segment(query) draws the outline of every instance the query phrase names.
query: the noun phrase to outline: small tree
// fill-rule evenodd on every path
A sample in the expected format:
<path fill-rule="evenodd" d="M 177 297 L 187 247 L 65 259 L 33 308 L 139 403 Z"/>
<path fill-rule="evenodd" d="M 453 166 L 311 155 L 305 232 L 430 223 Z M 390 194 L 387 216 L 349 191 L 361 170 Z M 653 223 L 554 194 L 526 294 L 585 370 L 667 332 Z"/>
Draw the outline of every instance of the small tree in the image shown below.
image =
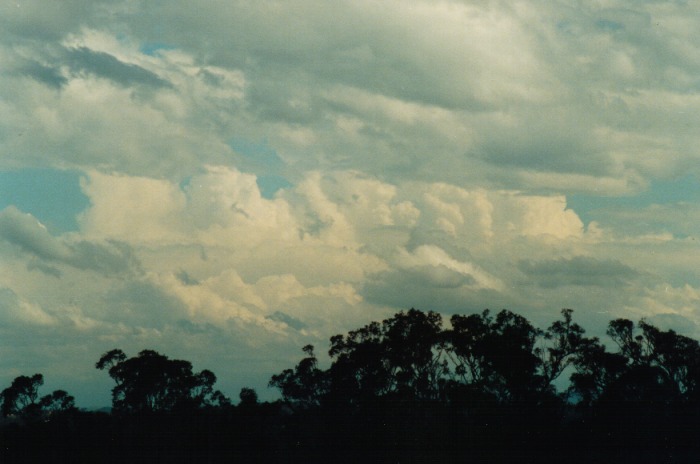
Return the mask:
<path fill-rule="evenodd" d="M 240 390 L 239 397 L 240 401 L 239 406 L 246 407 L 252 407 L 258 405 L 258 397 L 257 393 L 254 389 L 245 387 Z"/>
<path fill-rule="evenodd" d="M 11 385 L 0 393 L 1 408 L 3 416 L 8 417 L 13 416 L 17 416 L 25 418 L 34 418 L 75 409 L 74 398 L 66 392 L 62 390 L 57 390 L 50 394 L 40 398 L 38 391 L 39 387 L 43 385 L 44 381 L 42 374 L 37 373 L 32 376 L 20 376 L 14 379 Z"/>

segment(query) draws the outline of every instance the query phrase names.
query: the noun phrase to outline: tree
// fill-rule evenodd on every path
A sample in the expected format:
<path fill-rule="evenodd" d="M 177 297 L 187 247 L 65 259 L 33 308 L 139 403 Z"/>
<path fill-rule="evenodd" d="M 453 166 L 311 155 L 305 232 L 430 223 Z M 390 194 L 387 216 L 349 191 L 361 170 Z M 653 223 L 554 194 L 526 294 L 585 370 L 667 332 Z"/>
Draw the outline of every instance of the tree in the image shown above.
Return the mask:
<path fill-rule="evenodd" d="M 11 385 L 0 393 L 2 400 L 2 412 L 5 417 L 16 415 L 21 413 L 38 407 L 38 389 L 44 382 L 42 374 L 37 373 L 32 376 L 20 376 L 14 379 Z"/>
<path fill-rule="evenodd" d="M 239 397 L 240 401 L 239 406 L 246 407 L 250 407 L 258 405 L 258 397 L 257 393 L 254 389 L 245 387 L 240 390 Z"/>
<path fill-rule="evenodd" d="M 42 410 L 50 414 L 68 411 L 75 409 L 74 397 L 70 395 L 64 390 L 55 390 L 54 392 L 41 398 L 39 404 Z"/>
<path fill-rule="evenodd" d="M 638 324 L 641 329 L 645 345 L 648 346 L 648 362 L 660 368 L 669 381 L 673 384 L 677 395 L 689 396 L 698 394 L 698 374 L 700 374 L 700 344 L 696 340 L 677 334 L 674 330 L 662 331 L 643 320 Z"/>
<path fill-rule="evenodd" d="M 688 399 L 697 395 L 700 377 L 700 346 L 697 341 L 678 334 L 672 330 L 664 331 L 659 329 L 642 319 L 636 326 L 632 321 L 625 319 L 616 319 L 609 323 L 607 333 L 619 348 L 619 355 L 625 359 L 624 372 L 620 373 L 618 381 L 610 386 L 610 393 L 615 395 L 617 400 L 626 399 L 636 401 L 659 401 L 663 397 L 665 401 L 674 401 Z"/>
<path fill-rule="evenodd" d="M 11 385 L 0 393 L 0 400 L 2 403 L 2 413 L 4 417 L 15 416 L 19 416 L 25 418 L 35 418 L 57 413 L 69 411 L 75 409 L 74 398 L 66 392 L 62 390 L 57 390 L 48 395 L 40 398 L 38 391 L 44 382 L 43 375 L 38 373 L 31 376 L 20 376 L 14 379 Z"/>
<path fill-rule="evenodd" d="M 451 318 L 452 329 L 446 333 L 450 344 L 449 351 L 456 366 L 455 373 L 462 382 L 473 386 L 492 395 L 502 402 L 509 402 L 523 399 L 540 389 L 543 382 L 539 371 L 542 361 L 535 350 L 535 343 L 542 332 L 534 327 L 523 317 L 504 309 L 493 318 L 489 310 L 481 313 L 467 316 L 455 315 Z"/>
<path fill-rule="evenodd" d="M 373 322 L 360 329 L 349 332 L 346 336 L 338 335 L 331 338 L 331 346 L 329 353 L 333 361 L 330 369 L 331 387 L 334 396 L 356 401 L 388 396 L 406 399 L 431 400 L 439 398 L 447 367 L 442 334 L 442 318 L 438 313 L 432 312 L 425 313 L 414 308 L 406 312 L 400 312 L 381 323 Z"/>
<path fill-rule="evenodd" d="M 303 351 L 307 356 L 300 361 L 294 369 L 287 369 L 279 374 L 273 376 L 269 382 L 269 386 L 278 388 L 281 392 L 284 400 L 303 408 L 319 405 L 322 399 L 326 394 L 328 389 L 328 381 L 326 373 L 318 368 L 318 362 L 312 345 L 307 345 L 303 347 Z"/>
<path fill-rule="evenodd" d="M 569 389 L 570 395 L 576 398 L 581 406 L 590 406 L 598 402 L 622 376 L 627 369 L 628 360 L 623 354 L 607 352 L 603 345 L 596 341 L 584 347 L 574 361 L 575 371 L 570 378 L 571 384 Z"/>
<path fill-rule="evenodd" d="M 588 338 L 584 336 L 585 330 L 579 325 L 573 322 L 572 317 L 573 309 L 562 309 L 562 320 L 556 321 L 543 333 L 543 342 L 544 348 L 539 347 L 534 351 L 541 357 L 541 373 L 543 381 L 543 388 L 549 388 L 552 382 L 562 374 L 566 368 L 572 365 L 590 348 L 594 347 L 598 342 L 598 338 Z"/>
<path fill-rule="evenodd" d="M 96 364 L 96 368 L 102 370 L 106 369 L 117 385 L 112 390 L 113 409 L 122 412 L 168 411 L 180 408 L 198 408 L 223 404 L 229 401 L 220 392 L 212 389 L 217 377 L 210 370 L 204 370 L 198 373 L 193 373 L 191 363 L 183 360 L 173 360 L 152 350 L 143 350 L 135 357 L 129 358 L 118 348 L 104 354 Z"/>
<path fill-rule="evenodd" d="M 575 362 L 576 371 L 572 376 L 571 390 L 587 404 L 603 401 L 614 402 L 624 401 L 665 403 L 692 399 L 697 395 L 700 384 L 700 345 L 696 340 L 677 334 L 674 330 L 663 331 L 643 320 L 636 324 L 628 319 L 616 319 L 609 322 L 607 333 L 619 349 L 617 353 L 610 353 L 596 340 L 581 351 Z"/>

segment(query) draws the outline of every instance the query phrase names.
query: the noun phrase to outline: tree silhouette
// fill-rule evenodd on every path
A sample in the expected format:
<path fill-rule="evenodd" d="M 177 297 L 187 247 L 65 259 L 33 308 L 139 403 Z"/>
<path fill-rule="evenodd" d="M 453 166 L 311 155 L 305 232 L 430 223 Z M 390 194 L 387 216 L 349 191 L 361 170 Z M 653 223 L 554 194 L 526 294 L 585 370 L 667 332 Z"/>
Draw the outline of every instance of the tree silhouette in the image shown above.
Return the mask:
<path fill-rule="evenodd" d="M 494 316 L 487 309 L 479 314 L 451 316 L 451 328 L 443 329 L 441 315 L 412 309 L 380 322 L 372 322 L 359 329 L 331 337 L 329 353 L 332 363 L 328 370 L 320 370 L 312 346 L 305 347 L 306 357 L 295 367 L 272 377 L 269 385 L 279 388 L 285 400 L 309 406 L 319 405 L 325 400 L 352 405 L 373 401 L 378 398 L 429 401 L 439 401 L 458 392 L 503 403 L 547 400 L 557 396 L 552 384 L 570 365 L 579 367 L 577 387 L 584 388 L 586 372 L 596 368 L 596 358 L 591 356 L 599 346 L 597 339 L 585 337 L 585 330 L 572 320 L 572 309 L 561 310 L 562 318 L 543 331 L 534 327 L 526 318 L 504 309 Z M 591 354 L 586 360 L 579 360 L 586 353 Z"/>
<path fill-rule="evenodd" d="M 590 406 L 598 402 L 611 385 L 617 382 L 627 368 L 628 359 L 623 354 L 607 352 L 604 346 L 598 342 L 596 342 L 584 347 L 574 363 L 576 370 L 570 377 L 571 384 L 568 391 L 580 401 L 581 405 Z"/>
<path fill-rule="evenodd" d="M 38 400 L 39 398 L 38 389 L 44 382 L 42 374 L 37 373 L 32 376 L 20 376 L 14 379 L 11 385 L 0 393 L 2 400 L 2 412 L 5 417 L 13 415 L 17 415 L 23 412 L 38 408 Z"/>
<path fill-rule="evenodd" d="M 258 405 L 258 396 L 255 390 L 251 388 L 243 387 L 240 392 L 239 395 L 240 402 L 239 405 L 245 407 L 250 407 Z"/>
<path fill-rule="evenodd" d="M 11 385 L 5 389 L 0 394 L 1 408 L 3 416 L 7 417 L 12 416 L 16 416 L 28 419 L 35 419 L 46 415 L 73 410 L 75 407 L 73 397 L 63 390 L 57 390 L 48 395 L 40 398 L 38 391 L 44 382 L 43 375 L 38 373 L 31 376 L 20 376 L 14 379 Z"/>
<path fill-rule="evenodd" d="M 272 376 L 268 386 L 276 387 L 281 391 L 283 398 L 287 401 L 303 408 L 313 406 L 318 406 L 326 393 L 328 386 L 326 373 L 318 368 L 318 361 L 314 353 L 314 347 L 311 345 L 306 345 L 302 349 L 307 356 L 300 361 L 294 369 L 286 369 L 282 373 Z"/>
<path fill-rule="evenodd" d="M 430 400 L 438 398 L 447 367 L 441 328 L 442 323 L 441 316 L 434 312 L 425 313 L 411 308 L 408 312 L 400 312 L 381 323 L 373 322 L 360 329 L 349 332 L 346 336 L 338 335 L 331 338 L 331 346 L 329 352 L 333 362 L 330 369 L 331 389 L 335 398 L 341 398 L 345 401 L 356 402 L 378 397 L 392 396 L 397 398 Z"/>
<path fill-rule="evenodd" d="M 102 370 L 106 369 L 117 385 L 112 390 L 113 409 L 122 412 L 157 411 L 168 411 L 180 408 L 194 409 L 228 402 L 222 393 L 213 389 L 216 378 L 212 371 L 204 370 L 198 373 L 193 373 L 191 363 L 183 360 L 172 360 L 152 350 L 143 350 L 136 357 L 128 358 L 121 350 L 115 349 L 104 354 L 96 364 L 96 368 Z"/>
<path fill-rule="evenodd" d="M 696 397 L 700 370 L 700 346 L 697 341 L 678 334 L 674 330 L 663 331 L 643 320 L 636 325 L 632 321 L 625 319 L 615 319 L 609 323 L 607 333 L 620 350 L 615 354 L 606 353 L 601 347 L 586 353 L 582 360 L 585 365 L 581 370 L 588 378 L 597 377 L 599 397 L 611 401 L 658 402 L 672 402 L 685 401 Z M 574 386 L 580 385 L 585 378 L 576 376 L 574 380 Z"/>
<path fill-rule="evenodd" d="M 55 390 L 54 392 L 41 398 L 39 404 L 42 410 L 50 414 L 68 411 L 75 408 L 75 404 L 74 397 L 70 395 L 64 390 Z"/>
<path fill-rule="evenodd" d="M 455 371 L 462 383 L 471 385 L 491 395 L 501 402 L 510 402 L 525 399 L 531 394 L 540 390 L 543 383 L 543 375 L 539 372 L 542 360 L 534 345 L 543 332 L 534 327 L 523 317 L 503 309 L 493 318 L 490 311 L 486 310 L 480 314 L 466 316 L 456 315 L 451 318 L 452 330 L 447 332 L 452 358 L 456 365 Z M 553 364 L 550 368 L 550 376 L 560 369 Z"/>
<path fill-rule="evenodd" d="M 535 352 L 541 357 L 541 372 L 544 388 L 549 388 L 552 382 L 559 378 L 566 368 L 575 364 L 582 354 L 598 343 L 598 338 L 589 338 L 584 336 L 585 330 L 579 325 L 573 322 L 572 318 L 573 310 L 564 308 L 561 312 L 562 320 L 553 322 L 543 334 L 543 342 L 544 348 L 536 348 Z"/>

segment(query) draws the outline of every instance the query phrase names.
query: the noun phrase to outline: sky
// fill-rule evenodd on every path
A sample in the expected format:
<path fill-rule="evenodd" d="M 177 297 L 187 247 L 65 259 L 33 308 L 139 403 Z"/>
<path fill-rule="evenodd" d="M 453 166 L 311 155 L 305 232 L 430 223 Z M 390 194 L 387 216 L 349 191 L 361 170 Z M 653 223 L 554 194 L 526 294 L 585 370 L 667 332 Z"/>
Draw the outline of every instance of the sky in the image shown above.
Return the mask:
<path fill-rule="evenodd" d="M 0 3 L 0 387 L 19 375 L 44 374 L 46 390 L 67 389 L 82 407 L 109 405 L 112 380 L 93 366 L 102 353 L 118 347 L 131 356 L 147 348 L 216 372 L 221 390 L 235 400 L 241 387 L 254 387 L 263 399 L 276 397 L 266 385 L 271 375 L 294 365 L 309 342 L 325 353 L 329 337 L 413 307 L 449 315 L 508 308 L 544 328 L 565 308 L 574 308 L 574 318 L 592 334 L 603 336 L 608 320 L 619 317 L 647 321 L 700 338 L 700 248 L 700 1 L 617 0 L 433 1 L 109 0 L 8 0 Z"/>

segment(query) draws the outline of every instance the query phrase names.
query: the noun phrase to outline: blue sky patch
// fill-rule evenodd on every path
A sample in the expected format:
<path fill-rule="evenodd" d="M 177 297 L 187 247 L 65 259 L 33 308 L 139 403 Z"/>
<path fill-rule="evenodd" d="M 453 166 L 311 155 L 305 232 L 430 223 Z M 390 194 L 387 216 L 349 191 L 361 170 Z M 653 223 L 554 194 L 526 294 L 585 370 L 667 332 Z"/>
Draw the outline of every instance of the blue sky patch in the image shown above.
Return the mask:
<path fill-rule="evenodd" d="M 595 210 L 600 210 L 614 208 L 641 209 L 654 204 L 664 205 L 685 202 L 700 202 L 700 181 L 691 174 L 677 179 L 660 181 L 652 181 L 649 188 L 645 191 L 633 196 L 606 197 L 582 194 L 572 194 L 567 199 L 567 205 L 576 212 L 584 223 L 588 223 L 592 220 L 596 220 Z"/>
<path fill-rule="evenodd" d="M 288 181 L 284 176 L 277 174 L 282 171 L 285 166 L 284 161 L 280 158 L 275 149 L 270 146 L 265 139 L 259 142 L 253 141 L 243 138 L 234 138 L 229 141 L 229 146 L 237 153 L 242 156 L 242 161 L 239 166 L 245 170 L 255 173 L 257 177 L 256 181 L 263 197 L 269 199 L 273 198 L 276 192 L 282 189 L 291 187 L 293 184 Z"/>
<path fill-rule="evenodd" d="M 244 156 L 258 165 L 265 168 L 272 169 L 283 167 L 284 163 L 275 150 L 264 140 L 260 142 L 253 141 L 243 138 L 232 138 L 229 142 L 230 147 L 236 152 Z"/>
<path fill-rule="evenodd" d="M 257 184 L 262 196 L 268 199 L 272 199 L 277 191 L 291 187 L 292 185 L 287 179 L 281 176 L 271 175 L 267 175 L 265 176 L 258 176 L 256 180 Z"/>
<path fill-rule="evenodd" d="M 78 171 L 44 169 L 24 169 L 13 171 L 0 171 L 0 209 L 13 205 L 23 212 L 30 213 L 46 226 L 53 233 L 60 233 L 79 230 L 75 216 L 89 206 L 89 201 L 80 188 L 80 179 L 83 174 Z"/>
<path fill-rule="evenodd" d="M 141 53 L 150 56 L 156 56 L 160 50 L 166 50 L 164 51 L 172 50 L 176 48 L 175 46 L 164 43 L 158 42 L 148 42 L 141 45 L 139 49 Z"/>

